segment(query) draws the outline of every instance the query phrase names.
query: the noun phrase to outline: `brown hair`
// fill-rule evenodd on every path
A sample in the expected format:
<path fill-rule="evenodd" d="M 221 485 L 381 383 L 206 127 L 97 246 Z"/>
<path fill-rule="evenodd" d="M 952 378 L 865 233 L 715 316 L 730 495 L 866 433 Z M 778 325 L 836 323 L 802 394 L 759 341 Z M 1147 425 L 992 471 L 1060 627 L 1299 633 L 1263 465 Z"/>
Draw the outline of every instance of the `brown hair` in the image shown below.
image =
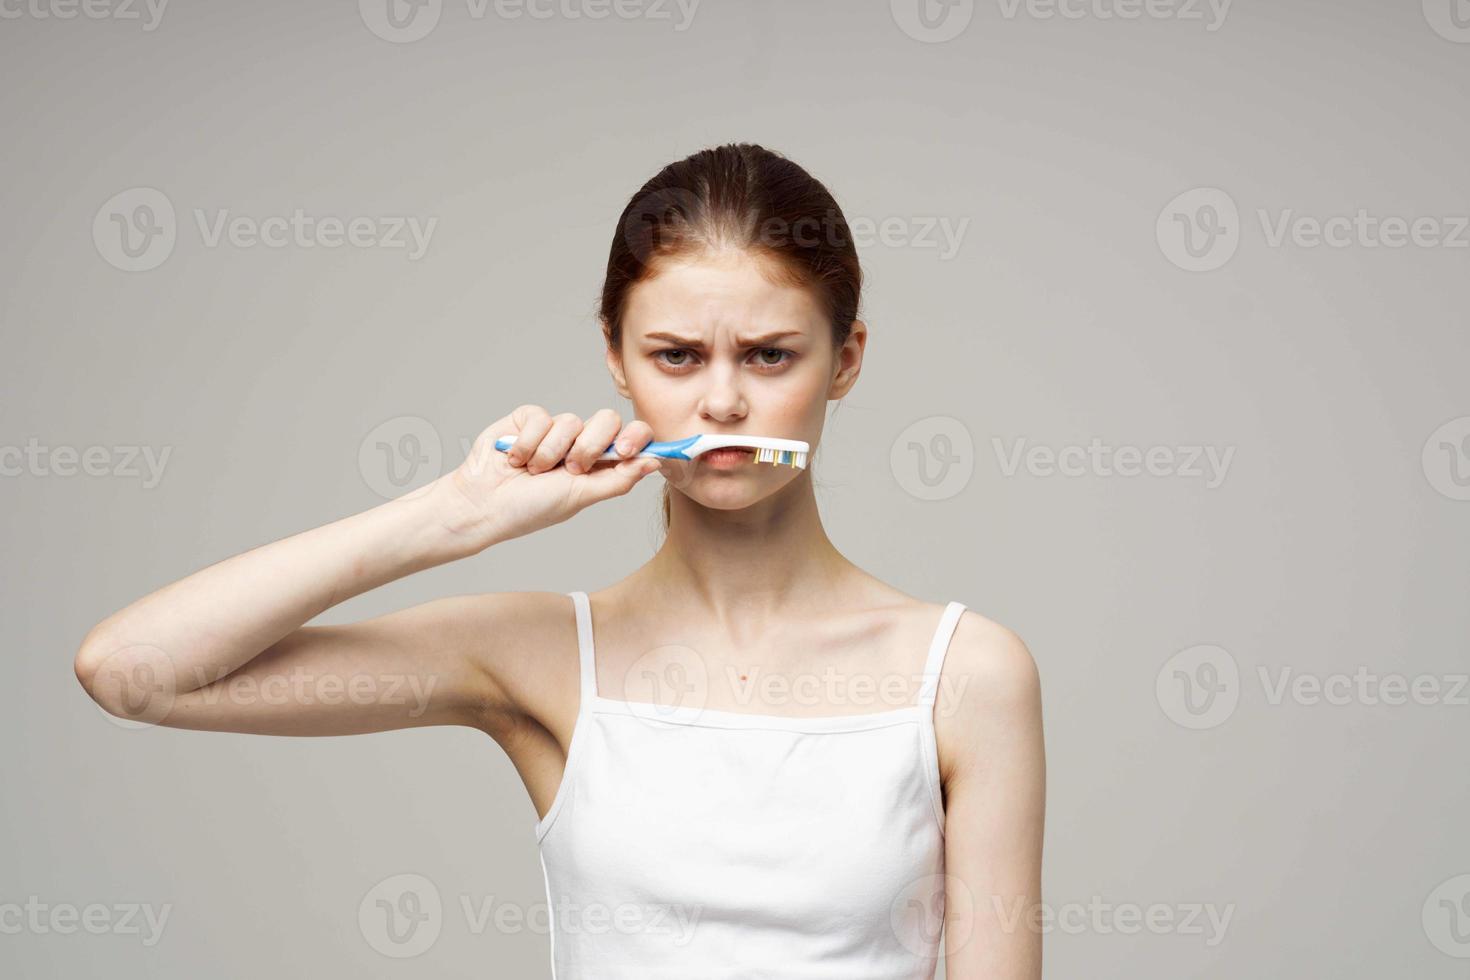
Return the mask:
<path fill-rule="evenodd" d="M 732 143 L 701 150 L 662 169 L 639 189 L 622 212 L 611 246 L 599 310 L 605 341 L 612 350 L 621 351 L 623 317 L 631 287 L 655 274 L 654 265 L 660 259 L 731 248 L 746 250 L 775 260 L 772 264 L 789 284 L 810 287 L 821 303 L 831 326 L 834 349 L 843 347 L 859 314 L 862 273 L 850 230 L 842 211 L 826 187 L 803 168 L 774 151 L 753 143 Z M 664 528 L 670 521 L 670 490 L 665 484 L 663 500 Z"/>

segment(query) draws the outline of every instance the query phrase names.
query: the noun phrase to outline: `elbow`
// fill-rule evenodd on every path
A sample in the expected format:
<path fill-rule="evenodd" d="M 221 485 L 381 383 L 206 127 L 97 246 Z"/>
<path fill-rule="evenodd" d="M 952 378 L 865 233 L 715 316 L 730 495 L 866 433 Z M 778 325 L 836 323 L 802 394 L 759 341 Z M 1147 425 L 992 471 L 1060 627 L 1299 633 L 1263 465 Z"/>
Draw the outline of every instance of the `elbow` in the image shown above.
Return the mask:
<path fill-rule="evenodd" d="M 172 666 L 158 648 L 123 641 L 99 624 L 91 629 L 81 643 L 73 661 L 74 674 L 81 687 L 94 702 L 111 716 L 142 721 L 174 693 Z"/>
<path fill-rule="evenodd" d="M 103 697 L 98 681 L 108 656 L 109 642 L 98 626 L 94 626 L 87 634 L 74 657 L 73 666 L 76 679 L 88 696 L 111 714 L 115 714 L 114 706 L 110 706 L 107 702 L 114 699 Z"/>
<path fill-rule="evenodd" d="M 98 651 L 99 643 L 97 638 L 98 628 L 93 627 L 83 640 L 74 657 L 73 665 L 76 679 L 89 696 L 96 697 L 93 693 L 95 680 L 100 664 L 101 656 Z"/>

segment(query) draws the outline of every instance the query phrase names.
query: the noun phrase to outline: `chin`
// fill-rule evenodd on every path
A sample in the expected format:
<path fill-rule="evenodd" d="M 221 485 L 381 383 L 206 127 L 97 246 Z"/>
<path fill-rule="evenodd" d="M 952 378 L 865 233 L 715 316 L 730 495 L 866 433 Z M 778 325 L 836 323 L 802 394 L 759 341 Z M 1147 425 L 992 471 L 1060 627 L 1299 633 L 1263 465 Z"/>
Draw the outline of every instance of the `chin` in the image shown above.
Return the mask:
<path fill-rule="evenodd" d="M 730 511 L 743 509 L 754 505 L 776 493 L 785 484 L 756 478 L 761 474 L 744 471 L 729 471 L 695 476 L 681 484 L 675 484 L 674 488 L 699 505 L 710 509 Z"/>

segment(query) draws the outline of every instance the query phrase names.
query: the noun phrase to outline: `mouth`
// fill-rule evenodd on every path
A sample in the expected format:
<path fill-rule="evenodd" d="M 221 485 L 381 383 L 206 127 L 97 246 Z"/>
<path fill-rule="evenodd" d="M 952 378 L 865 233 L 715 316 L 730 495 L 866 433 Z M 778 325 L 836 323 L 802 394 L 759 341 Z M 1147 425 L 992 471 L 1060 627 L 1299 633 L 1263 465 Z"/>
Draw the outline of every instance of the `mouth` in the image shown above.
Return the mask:
<path fill-rule="evenodd" d="M 716 469 L 731 469 L 750 462 L 755 452 L 751 448 L 727 447 L 709 451 L 701 454 L 697 457 L 698 461 Z"/>

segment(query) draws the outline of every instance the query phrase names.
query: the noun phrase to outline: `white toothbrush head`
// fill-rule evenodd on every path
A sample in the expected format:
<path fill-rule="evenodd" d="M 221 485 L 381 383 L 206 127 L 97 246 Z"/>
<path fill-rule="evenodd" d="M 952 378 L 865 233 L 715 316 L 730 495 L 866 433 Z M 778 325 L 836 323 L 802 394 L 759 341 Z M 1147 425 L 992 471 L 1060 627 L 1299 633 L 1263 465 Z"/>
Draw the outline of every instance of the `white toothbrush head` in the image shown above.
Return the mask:
<path fill-rule="evenodd" d="M 694 445 L 684 450 L 691 458 L 709 450 L 723 448 L 749 448 L 754 450 L 754 463 L 766 462 L 776 465 L 788 465 L 798 468 L 806 468 L 810 449 L 808 442 L 804 441 L 762 436 L 725 434 L 727 435 L 701 435 L 696 438 Z"/>

